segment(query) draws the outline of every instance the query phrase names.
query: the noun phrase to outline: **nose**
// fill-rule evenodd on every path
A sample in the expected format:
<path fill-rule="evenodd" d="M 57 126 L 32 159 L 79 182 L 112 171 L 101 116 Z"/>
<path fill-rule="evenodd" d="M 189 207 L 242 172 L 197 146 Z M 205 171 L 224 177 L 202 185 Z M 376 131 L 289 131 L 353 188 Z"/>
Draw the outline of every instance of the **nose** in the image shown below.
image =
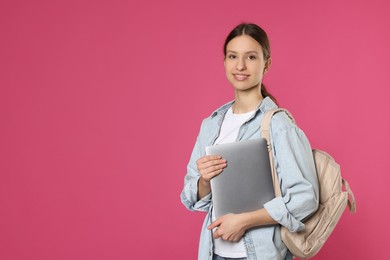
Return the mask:
<path fill-rule="evenodd" d="M 238 60 L 237 58 L 236 69 L 239 71 L 241 71 L 246 69 L 245 59 L 243 58 L 239 58 Z"/>

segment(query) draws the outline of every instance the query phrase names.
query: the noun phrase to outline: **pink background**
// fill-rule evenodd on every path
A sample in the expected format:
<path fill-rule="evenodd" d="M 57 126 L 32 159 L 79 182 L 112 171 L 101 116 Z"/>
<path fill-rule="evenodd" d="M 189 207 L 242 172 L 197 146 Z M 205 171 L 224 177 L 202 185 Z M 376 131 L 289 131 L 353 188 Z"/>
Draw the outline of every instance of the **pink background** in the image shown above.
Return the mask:
<path fill-rule="evenodd" d="M 222 45 L 227 33 L 237 24 L 244 21 L 256 22 L 268 32 L 271 42 L 273 63 L 265 82 L 282 106 L 290 110 L 315 147 L 330 152 L 342 166 L 342 174 L 349 182 L 356 196 L 358 212 L 355 216 L 345 212 L 330 239 L 315 259 L 382 259 L 388 255 L 389 211 L 389 169 L 388 165 L 390 92 L 390 5 L 388 0 L 344 1 L 332 0 L 258 1 L 41 1 L 1 0 L 0 5 L 0 230 L 0 259 L 195 259 L 203 214 L 186 211 L 179 198 L 186 166 L 202 119 L 217 107 L 233 98 L 232 88 L 226 80 L 222 60 Z"/>

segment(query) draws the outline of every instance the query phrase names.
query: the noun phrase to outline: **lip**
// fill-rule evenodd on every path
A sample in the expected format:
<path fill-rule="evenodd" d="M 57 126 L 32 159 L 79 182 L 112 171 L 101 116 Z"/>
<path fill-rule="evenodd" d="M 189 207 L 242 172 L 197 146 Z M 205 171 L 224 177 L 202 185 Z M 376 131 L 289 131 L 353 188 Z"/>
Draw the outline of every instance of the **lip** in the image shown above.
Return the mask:
<path fill-rule="evenodd" d="M 236 73 L 238 74 L 233 74 L 234 78 L 238 81 L 242 81 L 246 80 L 249 76 L 250 75 L 244 74 L 240 74 Z"/>

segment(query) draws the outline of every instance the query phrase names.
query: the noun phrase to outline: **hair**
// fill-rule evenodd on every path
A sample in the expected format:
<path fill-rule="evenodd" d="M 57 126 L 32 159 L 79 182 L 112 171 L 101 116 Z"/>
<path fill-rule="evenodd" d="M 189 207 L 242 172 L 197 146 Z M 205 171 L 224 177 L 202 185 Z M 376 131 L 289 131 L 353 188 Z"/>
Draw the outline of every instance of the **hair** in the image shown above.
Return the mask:
<path fill-rule="evenodd" d="M 223 52 L 224 52 L 224 57 L 226 57 L 226 49 L 229 42 L 236 37 L 244 35 L 248 35 L 258 42 L 261 46 L 263 51 L 263 56 L 265 61 L 268 62 L 271 57 L 270 46 L 268 37 L 265 31 L 256 24 L 246 23 L 241 23 L 232 30 L 225 40 Z M 261 93 L 263 97 L 270 97 L 277 105 L 277 102 L 274 96 L 268 92 L 264 84 L 261 82 Z"/>

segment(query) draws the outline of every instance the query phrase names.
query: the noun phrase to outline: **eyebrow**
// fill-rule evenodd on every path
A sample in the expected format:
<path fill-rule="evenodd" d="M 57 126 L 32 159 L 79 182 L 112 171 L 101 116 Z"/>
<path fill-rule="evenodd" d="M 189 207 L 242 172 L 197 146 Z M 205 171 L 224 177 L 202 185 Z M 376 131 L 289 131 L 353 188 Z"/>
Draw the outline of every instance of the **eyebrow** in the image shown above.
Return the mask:
<path fill-rule="evenodd" d="M 256 51 L 248 51 L 244 53 L 246 54 L 253 53 L 258 54 L 258 52 Z M 237 52 L 236 51 L 228 50 L 227 49 L 226 53 L 231 53 L 236 54 Z"/>

